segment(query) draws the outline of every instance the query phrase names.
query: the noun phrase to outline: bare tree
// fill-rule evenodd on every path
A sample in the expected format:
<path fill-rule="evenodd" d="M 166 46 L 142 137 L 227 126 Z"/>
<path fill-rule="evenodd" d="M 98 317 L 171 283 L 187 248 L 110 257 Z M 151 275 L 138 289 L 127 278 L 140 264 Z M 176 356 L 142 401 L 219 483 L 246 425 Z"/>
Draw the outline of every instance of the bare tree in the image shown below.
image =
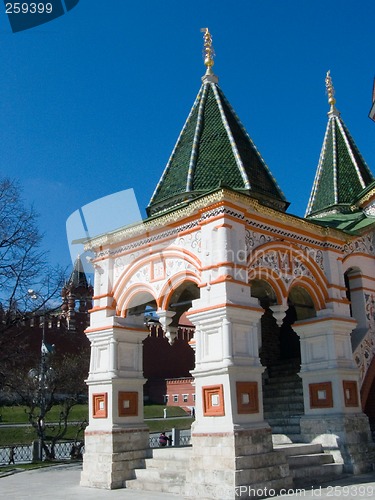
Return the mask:
<path fill-rule="evenodd" d="M 47 459 L 54 459 L 56 442 L 64 438 L 68 430 L 70 410 L 76 405 L 86 400 L 87 388 L 85 381 L 88 371 L 90 350 L 88 346 L 75 353 L 56 354 L 52 353 L 45 353 L 40 364 L 38 359 L 34 359 L 34 367 L 27 371 L 24 366 L 13 365 L 11 369 L 11 376 L 7 377 L 6 388 L 17 400 L 20 404 L 26 406 L 26 411 L 29 423 L 35 430 L 40 446 L 40 459 L 42 448 Z M 55 405 L 59 408 L 59 415 L 56 421 L 47 423 L 48 414 Z M 77 423 L 76 441 L 80 432 L 85 429 L 85 421 Z"/>
<path fill-rule="evenodd" d="M 4 360 L 11 352 L 14 356 L 14 345 L 17 336 L 22 335 L 22 331 L 15 331 L 14 327 L 18 325 L 23 319 L 27 310 L 29 314 L 39 311 L 45 311 L 50 302 L 59 292 L 63 283 L 64 273 L 58 266 L 52 270 L 48 263 L 47 252 L 41 249 L 42 236 L 38 230 L 37 221 L 38 217 L 33 208 L 26 208 L 22 198 L 22 192 L 18 182 L 7 179 L 0 179 L 0 362 Z M 34 296 L 40 297 L 37 301 L 33 301 L 27 291 L 32 288 L 35 292 Z M 12 335 L 4 335 L 11 329 Z"/>

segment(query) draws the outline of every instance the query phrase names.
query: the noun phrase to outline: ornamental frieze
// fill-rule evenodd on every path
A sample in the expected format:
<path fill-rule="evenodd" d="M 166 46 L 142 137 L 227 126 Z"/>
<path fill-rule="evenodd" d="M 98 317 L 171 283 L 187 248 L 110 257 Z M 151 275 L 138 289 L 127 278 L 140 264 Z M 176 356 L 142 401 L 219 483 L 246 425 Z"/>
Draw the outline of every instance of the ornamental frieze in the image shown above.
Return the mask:
<path fill-rule="evenodd" d="M 348 243 L 344 246 L 344 253 L 348 255 L 354 253 L 366 253 L 371 255 L 375 255 L 375 233 L 371 233 L 363 236 L 355 240 Z"/>
<path fill-rule="evenodd" d="M 121 289 L 125 291 L 134 285 L 144 284 L 151 285 L 157 292 L 163 287 L 165 283 L 170 281 L 170 279 L 177 275 L 181 277 L 184 273 L 188 274 L 197 274 L 197 269 L 187 261 L 180 258 L 165 258 L 167 259 L 159 258 L 146 263 L 132 274 Z"/>
<path fill-rule="evenodd" d="M 286 285 L 287 285 L 293 281 L 306 277 L 315 282 L 317 281 L 314 275 L 307 266 L 305 253 L 298 254 L 293 248 L 281 247 L 277 249 L 268 249 L 255 251 L 255 259 L 250 261 L 250 280 L 258 276 L 257 270 L 262 270 L 262 276 L 264 276 L 264 271 L 268 270 L 272 272 L 272 278 L 282 279 Z"/>

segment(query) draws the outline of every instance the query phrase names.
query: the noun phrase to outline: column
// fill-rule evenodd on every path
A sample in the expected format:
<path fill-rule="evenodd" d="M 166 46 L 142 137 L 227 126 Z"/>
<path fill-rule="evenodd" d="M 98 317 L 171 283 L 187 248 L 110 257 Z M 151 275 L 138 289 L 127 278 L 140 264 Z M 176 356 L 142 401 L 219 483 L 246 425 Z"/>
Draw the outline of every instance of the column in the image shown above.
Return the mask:
<path fill-rule="evenodd" d="M 362 413 L 359 390 L 359 377 L 358 370 L 354 363 L 350 338 L 350 334 L 357 323 L 351 318 L 346 316 L 333 316 L 330 310 L 321 310 L 316 318 L 296 322 L 292 327 L 300 337 L 301 343 L 301 370 L 300 375 L 303 382 L 305 414 L 301 419 L 301 434 L 306 442 L 319 442 L 333 454 L 336 462 L 344 464 L 347 472 L 358 474 L 372 470 L 369 454 L 373 447 L 370 430 L 367 417 Z"/>
<path fill-rule="evenodd" d="M 196 327 L 196 365 L 192 374 L 195 378 L 196 396 L 195 421 L 192 426 L 192 438 L 193 452 L 187 472 L 186 496 L 193 497 L 231 499 L 237 497 L 241 486 L 288 488 L 293 484 L 284 454 L 273 450 L 271 429 L 263 419 L 262 374 L 264 369 L 259 360 L 258 328 L 263 311 L 256 299 L 251 297 L 249 285 L 228 280 L 202 289 L 200 299 L 193 301 L 193 306 L 188 315 Z"/>
<path fill-rule="evenodd" d="M 85 451 L 80 485 L 109 489 L 121 488 L 125 486 L 125 481 L 133 477 L 133 469 L 144 467 L 144 460 L 149 454 L 149 433 L 143 417 L 143 387 L 144 383 L 142 361 L 142 341 L 148 335 L 141 318 L 133 316 L 129 318 L 108 317 L 102 325 L 95 328 L 91 327 L 86 331 L 91 343 L 91 356 L 90 371 L 87 383 L 89 387 L 89 424 L 85 432 Z"/>

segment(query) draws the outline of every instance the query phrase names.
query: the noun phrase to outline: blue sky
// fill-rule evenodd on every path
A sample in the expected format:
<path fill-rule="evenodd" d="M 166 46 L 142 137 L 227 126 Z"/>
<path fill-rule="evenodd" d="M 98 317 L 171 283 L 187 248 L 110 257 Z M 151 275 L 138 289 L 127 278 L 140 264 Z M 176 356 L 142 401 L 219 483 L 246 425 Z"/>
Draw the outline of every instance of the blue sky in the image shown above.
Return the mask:
<path fill-rule="evenodd" d="M 12 33 L 3 8 L 0 13 L 0 149 L 1 175 L 20 179 L 27 203 L 33 203 L 40 216 L 40 227 L 45 236 L 44 244 L 50 250 L 52 263 L 70 264 L 65 228 L 66 221 L 72 212 L 97 199 L 133 187 L 142 215 L 158 181 L 198 91 L 204 71 L 200 28 L 208 26 L 212 34 L 216 56 L 214 70 L 219 78 L 219 83 L 291 204 L 288 212 L 303 216 L 308 200 L 326 127 L 328 107 L 324 81 L 326 72 L 330 69 L 336 92 L 337 107 L 371 170 L 375 173 L 375 124 L 368 117 L 371 102 L 375 54 L 374 32 L 375 4 L 373 0 L 246 0 L 144 0 L 140 2 L 124 0 L 81 0 L 77 6 L 65 15 L 49 23 L 27 31 Z"/>

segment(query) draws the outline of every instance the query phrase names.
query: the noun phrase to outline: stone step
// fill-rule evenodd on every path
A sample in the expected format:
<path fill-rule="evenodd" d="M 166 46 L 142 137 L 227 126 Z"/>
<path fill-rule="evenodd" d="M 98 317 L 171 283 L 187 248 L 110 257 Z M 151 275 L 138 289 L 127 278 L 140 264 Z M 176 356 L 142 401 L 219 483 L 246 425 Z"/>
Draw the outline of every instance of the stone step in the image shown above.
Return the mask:
<path fill-rule="evenodd" d="M 302 398 L 303 394 L 302 390 L 301 393 L 297 393 L 294 391 L 290 393 L 292 394 L 284 395 L 279 393 L 275 396 L 270 396 L 267 391 L 263 397 L 263 402 L 264 404 L 268 404 L 274 406 L 279 403 L 281 404 L 288 403 L 293 404 L 297 403 L 299 404 L 303 403 L 303 399 Z"/>
<path fill-rule="evenodd" d="M 180 471 L 173 471 L 169 470 L 167 471 L 156 468 L 147 468 L 143 469 L 136 469 L 136 479 L 145 482 L 151 482 L 156 481 L 165 483 L 182 484 L 185 482 L 186 474 L 184 470 Z"/>
<path fill-rule="evenodd" d="M 294 443 L 292 444 L 273 445 L 275 450 L 281 450 L 285 453 L 293 479 L 295 487 L 300 487 L 305 485 L 310 487 L 323 481 L 327 481 L 332 480 L 343 474 L 343 464 L 338 464 L 334 462 L 333 456 L 328 453 L 324 453 L 321 444 Z"/>
<path fill-rule="evenodd" d="M 322 444 L 317 443 L 313 444 L 307 443 L 296 443 L 298 444 L 292 443 L 294 444 L 290 444 L 279 446 L 275 446 L 275 450 L 282 450 L 286 456 L 290 456 L 310 454 L 319 454 L 323 452 Z"/>
<path fill-rule="evenodd" d="M 324 482 L 337 479 L 344 476 L 344 468 L 343 464 L 333 463 L 321 465 L 314 466 L 310 466 L 302 468 L 291 469 L 294 485 L 296 487 L 301 487 L 305 485 L 310 487 L 314 485 L 319 485 Z"/>
<path fill-rule="evenodd" d="M 160 459 L 165 460 L 169 460 L 173 461 L 180 460 L 188 460 L 192 452 L 192 446 L 183 446 L 179 447 L 169 446 L 168 447 L 152 448 L 152 457 L 156 460 Z"/>
<path fill-rule="evenodd" d="M 277 386 L 281 388 L 284 387 L 301 387 L 302 381 L 302 380 L 298 378 L 298 379 L 294 376 L 278 376 L 280 377 L 265 379 L 264 382 L 265 387 L 270 387 Z"/>
<path fill-rule="evenodd" d="M 304 403 L 302 381 L 296 372 L 300 369 L 299 361 L 293 360 L 279 361 L 277 364 L 267 368 L 267 375 L 264 380 L 263 393 L 264 418 L 268 422 L 272 429 L 272 434 L 278 436 L 272 439 L 274 442 L 283 443 L 297 440 L 301 441 L 299 421 L 300 421 L 300 416 L 304 414 Z"/>
<path fill-rule="evenodd" d="M 299 423 L 302 415 L 303 417 L 303 411 L 292 411 L 294 412 L 284 410 L 276 411 L 272 412 L 266 411 L 264 413 L 264 419 L 273 424 L 279 425 L 292 423 L 293 424 Z"/>
<path fill-rule="evenodd" d="M 298 425 L 284 425 L 280 426 L 274 425 L 276 426 L 272 426 L 272 433 L 275 434 L 280 434 L 291 435 L 300 434 L 300 426 Z"/>
<path fill-rule="evenodd" d="M 152 458 L 145 459 L 146 468 L 142 469 L 135 469 L 135 479 L 126 481 L 126 487 L 130 489 L 171 493 L 179 496 L 183 496 L 185 491 L 186 473 L 190 457 L 192 451 L 192 447 L 167 447 L 163 448 L 156 448 L 152 449 Z"/>
<path fill-rule="evenodd" d="M 156 469 L 160 471 L 169 471 L 176 472 L 181 470 L 185 470 L 189 464 L 189 460 L 187 457 L 186 461 L 180 460 L 172 460 L 160 458 L 150 458 L 145 460 L 146 468 L 151 470 Z"/>
<path fill-rule="evenodd" d="M 139 491 L 156 491 L 160 492 L 173 494 L 180 498 L 184 498 L 185 488 L 185 482 L 181 485 L 182 484 L 167 483 L 155 481 L 149 481 L 136 479 L 126 481 L 126 488 Z"/>
<path fill-rule="evenodd" d="M 263 388 L 264 391 L 268 394 L 272 394 L 276 393 L 276 397 L 279 394 L 287 395 L 294 394 L 303 394 L 303 389 L 300 385 L 294 384 L 290 384 L 289 381 L 286 385 L 280 384 L 265 384 Z"/>
<path fill-rule="evenodd" d="M 268 407 L 271 408 L 271 411 L 277 413 L 277 411 L 291 411 L 295 413 L 302 412 L 302 414 L 304 410 L 304 406 L 303 401 L 295 402 L 286 402 L 282 401 L 284 402 L 275 402 L 272 408 L 270 403 Z M 268 410 L 267 405 L 268 404 L 264 404 L 264 409 L 265 413 Z"/>
<path fill-rule="evenodd" d="M 264 419 L 267 420 L 270 425 L 297 424 L 299 424 L 301 416 L 304 414 L 302 410 L 298 411 L 286 410 L 281 410 L 272 412 L 266 411 L 264 413 Z"/>
<path fill-rule="evenodd" d="M 297 455 L 291 455 L 287 458 L 290 468 L 296 469 L 302 467 L 308 467 L 318 465 L 322 465 L 327 464 L 334 463 L 334 460 L 331 454 L 325 453 L 313 453 L 315 454 Z"/>

